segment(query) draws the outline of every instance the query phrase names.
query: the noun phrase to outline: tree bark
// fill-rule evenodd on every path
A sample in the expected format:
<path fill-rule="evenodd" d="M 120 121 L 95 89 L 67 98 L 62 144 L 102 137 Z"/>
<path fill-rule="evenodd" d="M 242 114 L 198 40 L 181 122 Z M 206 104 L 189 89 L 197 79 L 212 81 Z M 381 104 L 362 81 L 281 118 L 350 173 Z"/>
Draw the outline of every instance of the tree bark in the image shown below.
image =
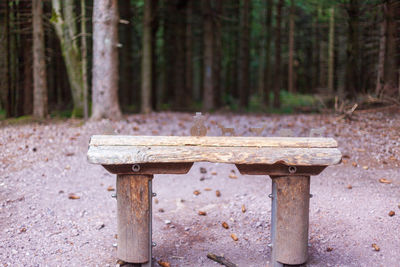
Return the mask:
<path fill-rule="evenodd" d="M 384 81 L 383 88 L 384 94 L 388 97 L 398 97 L 398 92 L 397 88 L 398 86 L 398 81 L 397 77 L 398 71 L 397 57 L 394 55 L 398 55 L 397 48 L 397 29 L 396 14 L 400 13 L 396 13 L 398 2 L 391 0 L 386 0 L 384 4 L 384 15 L 386 23 L 386 47 L 384 65 L 384 76 L 383 74 Z"/>
<path fill-rule="evenodd" d="M 157 46 L 157 33 L 159 25 L 158 21 L 159 17 L 158 12 L 158 0 L 151 0 L 151 7 L 152 15 L 151 13 L 152 43 L 151 49 L 152 67 L 152 81 L 151 102 L 152 110 L 157 110 L 158 106 L 158 85 L 157 64 L 157 52 L 156 54 Z"/>
<path fill-rule="evenodd" d="M 335 31 L 334 10 L 333 6 L 330 10 L 329 31 L 329 35 L 328 62 L 328 89 L 330 94 L 333 94 L 334 90 L 334 45 Z"/>
<path fill-rule="evenodd" d="M 141 97 L 141 112 L 146 114 L 151 112 L 151 104 L 152 82 L 152 57 L 151 53 L 152 51 L 152 18 L 151 1 L 145 1 L 144 4 L 143 29 L 142 51 L 142 74 Z"/>
<path fill-rule="evenodd" d="M 82 62 L 82 75 L 83 97 L 83 106 L 84 108 L 83 113 L 85 121 L 88 119 L 88 85 L 87 64 L 87 44 L 86 40 L 87 36 L 86 25 L 86 9 L 85 0 L 81 0 L 81 14 L 82 18 L 81 25 L 81 40 Z"/>
<path fill-rule="evenodd" d="M 189 99 L 193 99 L 193 32 L 192 28 L 193 20 L 193 1 L 188 1 L 188 4 L 186 12 L 186 45 L 185 49 L 186 53 L 185 79 L 186 89 L 186 95 L 187 93 Z"/>
<path fill-rule="evenodd" d="M 118 40 L 118 36 L 117 27 L 119 19 L 118 12 L 118 0 L 94 0 L 93 21 L 93 69 L 92 92 L 92 114 L 91 119 L 98 120 L 102 118 L 117 119 L 121 119 L 121 113 L 118 101 L 118 96 L 117 92 L 118 86 L 118 52 L 117 48 Z"/>
<path fill-rule="evenodd" d="M 273 4 L 274 4 L 273 0 L 267 0 L 267 5 L 266 24 L 265 55 L 265 59 L 264 90 L 264 98 L 263 96 L 264 105 L 268 107 L 270 104 L 270 98 L 271 76 L 271 58 L 271 51 L 272 29 L 272 16 Z"/>
<path fill-rule="evenodd" d="M 242 110 L 247 107 L 249 99 L 250 88 L 249 77 L 249 69 L 250 49 L 249 45 L 250 37 L 250 24 L 251 4 L 250 0 L 243 0 L 243 6 L 241 10 L 240 23 L 241 32 L 240 39 L 240 45 L 239 58 L 240 62 L 239 81 L 239 106 Z"/>
<path fill-rule="evenodd" d="M 274 86 L 274 96 L 273 107 L 276 108 L 280 108 L 281 104 L 280 99 L 281 77 L 281 21 L 282 9 L 284 4 L 284 0 L 279 0 L 277 5 L 276 18 L 275 40 L 275 65 Z"/>
<path fill-rule="evenodd" d="M 222 33 L 221 20 L 222 12 L 223 8 L 222 7 L 223 1 L 217 1 L 214 1 L 215 5 L 215 11 L 213 17 L 214 38 L 213 39 L 214 42 L 213 47 L 213 55 L 214 59 L 213 61 L 214 83 L 213 87 L 214 97 L 214 104 L 216 108 L 220 107 L 222 103 L 222 97 L 221 78 L 222 44 Z"/>
<path fill-rule="evenodd" d="M 73 117 L 82 117 L 84 109 L 83 91 L 82 60 L 80 50 L 78 46 L 77 29 L 76 17 L 74 13 L 74 0 L 68 0 L 62 1 L 56 0 L 52 0 L 52 16 L 51 21 L 56 31 L 56 33 L 59 39 L 64 60 L 68 75 L 74 106 L 72 114 Z"/>
<path fill-rule="evenodd" d="M 33 50 L 34 68 L 33 66 L 34 73 L 33 78 L 34 82 L 33 95 L 34 96 L 33 103 L 33 114 L 35 117 L 42 118 L 46 117 L 48 113 L 46 73 L 45 57 L 44 36 L 43 19 L 42 18 L 43 14 L 42 1 L 40 0 L 33 0 L 32 14 L 33 30 Z"/>
<path fill-rule="evenodd" d="M 288 90 L 291 94 L 295 92 L 294 85 L 293 68 L 294 52 L 294 27 L 295 29 L 294 20 L 294 12 L 295 7 L 294 4 L 294 0 L 291 0 L 290 12 L 289 19 L 289 52 L 288 73 Z"/>
<path fill-rule="evenodd" d="M 213 47 L 214 40 L 212 14 L 211 0 L 203 0 L 204 20 L 204 53 L 203 88 L 203 111 L 209 111 L 215 107 L 214 98 L 214 74 L 213 67 L 214 63 Z"/>
<path fill-rule="evenodd" d="M 121 42 L 122 46 L 119 50 L 119 60 L 120 64 L 119 73 L 119 101 L 123 110 L 130 105 L 132 105 L 133 91 L 137 92 L 140 89 L 135 87 L 133 76 L 135 71 L 132 67 L 134 64 L 133 60 L 132 41 L 131 43 L 132 35 L 132 29 L 133 27 L 132 22 L 131 1 L 120 1 L 119 10 L 121 20 L 127 21 L 125 23 L 121 24 L 119 28 L 120 44 Z"/>
<path fill-rule="evenodd" d="M 358 0 L 350 0 L 349 5 L 346 10 L 348 15 L 348 28 L 347 51 L 346 74 L 346 91 L 351 97 L 355 97 L 358 91 L 360 90 L 359 85 L 359 48 L 359 5 Z"/>
<path fill-rule="evenodd" d="M 4 13 L 1 13 L 0 20 L 0 54 L 3 56 L 0 56 L 0 83 L 1 105 L 1 109 L 6 110 L 6 117 L 8 116 L 7 112 L 9 109 L 8 92 L 9 94 L 9 66 L 8 61 L 9 57 L 8 44 L 9 43 L 8 24 L 9 17 L 8 10 L 8 5 L 5 5 Z"/>

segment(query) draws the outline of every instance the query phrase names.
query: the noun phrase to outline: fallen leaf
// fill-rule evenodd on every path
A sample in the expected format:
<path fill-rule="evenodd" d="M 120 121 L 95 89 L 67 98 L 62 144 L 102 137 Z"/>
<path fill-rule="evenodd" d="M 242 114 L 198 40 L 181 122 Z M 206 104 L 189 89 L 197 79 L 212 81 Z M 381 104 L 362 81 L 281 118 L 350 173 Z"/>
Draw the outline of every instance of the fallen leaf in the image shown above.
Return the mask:
<path fill-rule="evenodd" d="M 379 182 L 382 183 L 387 184 L 391 184 L 392 181 L 385 178 L 383 178 L 379 179 Z"/>
<path fill-rule="evenodd" d="M 234 174 L 232 172 L 229 176 L 229 178 L 233 179 L 237 179 L 237 176 Z"/>
<path fill-rule="evenodd" d="M 69 152 L 71 153 L 66 153 L 65 156 L 67 156 L 67 157 L 75 155 L 73 152 Z"/>
<path fill-rule="evenodd" d="M 164 212 L 164 209 L 160 208 L 158 211 L 162 213 Z"/>
<path fill-rule="evenodd" d="M 157 130 L 152 130 L 152 134 L 156 135 L 157 134 L 160 132 Z"/>
<path fill-rule="evenodd" d="M 352 166 L 355 167 L 357 167 L 357 163 L 356 162 L 352 162 Z"/>
<path fill-rule="evenodd" d="M 242 212 L 245 213 L 246 212 L 246 208 L 244 204 L 243 204 L 241 208 Z"/>
<path fill-rule="evenodd" d="M 115 191 L 115 188 L 111 187 L 113 186 L 108 186 L 107 189 L 107 191 Z"/>
<path fill-rule="evenodd" d="M 223 228 L 228 229 L 229 229 L 229 225 L 225 222 L 223 222 L 222 225 Z"/>
<path fill-rule="evenodd" d="M 210 188 L 204 188 L 204 191 L 212 191 L 212 189 Z"/>
<path fill-rule="evenodd" d="M 160 260 L 157 262 L 160 266 L 165 267 L 170 267 L 170 263 L 165 261 Z"/>
<path fill-rule="evenodd" d="M 213 171 L 215 172 L 211 172 L 211 175 L 217 175 L 217 172 Z"/>
<path fill-rule="evenodd" d="M 197 190 L 196 190 L 192 193 L 197 196 L 197 195 L 201 194 L 201 192 Z"/>
<path fill-rule="evenodd" d="M 206 216 L 206 212 L 204 211 L 200 211 L 199 210 L 198 215 L 202 216 Z"/>
<path fill-rule="evenodd" d="M 395 215 L 395 212 L 394 211 L 391 211 L 387 214 L 391 217 Z"/>
<path fill-rule="evenodd" d="M 23 226 L 20 230 L 20 233 L 26 232 L 27 229 L 24 227 Z"/>
<path fill-rule="evenodd" d="M 80 196 L 77 195 L 73 193 L 70 193 L 68 196 L 69 199 L 80 199 Z"/>
<path fill-rule="evenodd" d="M 358 149 L 355 149 L 359 152 L 365 152 L 365 149 L 356 148 Z"/>
<path fill-rule="evenodd" d="M 363 169 L 368 170 L 370 168 L 367 166 L 363 166 Z"/>
<path fill-rule="evenodd" d="M 139 127 L 138 126 L 134 126 L 133 129 L 134 131 L 138 131 L 139 129 Z"/>
<path fill-rule="evenodd" d="M 352 185 L 348 185 L 347 187 L 348 189 L 352 189 Z"/>
<path fill-rule="evenodd" d="M 221 196 L 221 192 L 218 190 L 216 190 L 216 196 L 219 197 Z"/>
<path fill-rule="evenodd" d="M 327 247 L 326 251 L 329 252 L 330 252 L 334 249 L 331 247 Z"/>
<path fill-rule="evenodd" d="M 238 237 L 233 233 L 232 232 L 231 237 L 234 241 L 238 241 Z"/>
<path fill-rule="evenodd" d="M 349 159 L 350 157 L 350 156 L 346 154 L 342 156 L 342 158 Z"/>
<path fill-rule="evenodd" d="M 375 251 L 380 251 L 380 249 L 378 245 L 374 243 L 373 242 L 372 246 Z"/>
<path fill-rule="evenodd" d="M 348 161 L 346 159 L 342 159 L 342 163 L 345 164 L 347 164 Z"/>
<path fill-rule="evenodd" d="M 204 174 L 208 172 L 207 171 L 206 168 L 202 167 L 200 167 L 200 173 Z"/>
<path fill-rule="evenodd" d="M 156 197 L 154 200 L 155 204 L 158 204 L 159 202 L 159 201 Z"/>

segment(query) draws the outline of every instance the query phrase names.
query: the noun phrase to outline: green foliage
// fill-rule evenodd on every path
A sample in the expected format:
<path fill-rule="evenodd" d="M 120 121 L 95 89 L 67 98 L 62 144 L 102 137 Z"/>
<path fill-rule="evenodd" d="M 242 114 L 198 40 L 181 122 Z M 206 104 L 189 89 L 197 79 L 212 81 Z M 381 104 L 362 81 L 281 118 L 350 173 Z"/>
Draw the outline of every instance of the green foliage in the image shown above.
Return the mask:
<path fill-rule="evenodd" d="M 73 114 L 73 111 L 71 110 L 55 110 L 51 112 L 50 115 L 51 118 L 71 118 Z"/>
<path fill-rule="evenodd" d="M 0 120 L 4 120 L 6 117 L 6 111 L 1 109 L 0 112 Z"/>

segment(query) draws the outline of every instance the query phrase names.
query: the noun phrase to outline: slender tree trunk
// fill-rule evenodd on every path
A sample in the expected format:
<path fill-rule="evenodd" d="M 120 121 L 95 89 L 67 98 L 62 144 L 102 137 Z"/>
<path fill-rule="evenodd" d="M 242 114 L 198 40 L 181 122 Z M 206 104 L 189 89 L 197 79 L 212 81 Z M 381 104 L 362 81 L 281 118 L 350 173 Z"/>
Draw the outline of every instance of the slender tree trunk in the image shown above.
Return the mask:
<path fill-rule="evenodd" d="M 46 74 L 45 56 L 44 37 L 44 33 L 43 22 L 42 18 L 43 14 L 42 1 L 38 0 L 33 0 L 32 16 L 33 16 L 32 23 L 33 21 L 33 40 L 34 76 L 34 86 L 33 93 L 34 97 L 33 106 L 33 115 L 39 118 L 43 118 L 47 116 L 48 112 Z"/>
<path fill-rule="evenodd" d="M 141 112 L 146 114 L 151 112 L 151 102 L 152 80 L 152 58 L 151 54 L 152 50 L 152 29 L 151 24 L 152 20 L 151 15 L 152 15 L 151 6 L 151 1 L 145 1 L 144 9 L 143 24 L 143 39 L 142 44 L 143 42 L 142 49 L 143 50 L 142 57 L 142 75 L 141 98 Z"/>
<path fill-rule="evenodd" d="M 9 66 L 8 62 L 9 56 L 9 46 L 8 48 L 9 38 L 8 23 L 9 17 L 8 6 L 6 3 L 5 7 L 4 12 L 5 13 L 1 12 L 0 21 L 0 56 L 0 72 L 0 82 L 1 104 L 1 109 L 5 109 L 7 118 L 9 115 L 7 111 L 9 110 L 9 103 L 8 99 L 9 87 Z"/>
<path fill-rule="evenodd" d="M 203 110 L 207 111 L 215 107 L 213 87 L 214 83 L 213 59 L 213 40 L 214 36 L 213 31 L 213 26 L 211 0 L 203 0 L 203 5 L 204 14 L 203 18 L 204 36 L 204 54 L 203 87 Z"/>
<path fill-rule="evenodd" d="M 358 91 L 360 90 L 359 85 L 359 49 L 359 5 L 358 0 L 350 0 L 349 7 L 347 8 L 348 18 L 348 28 L 347 51 L 346 79 L 346 90 L 351 97 L 355 97 Z"/>
<path fill-rule="evenodd" d="M 178 1 L 175 5 L 176 14 L 175 12 L 174 38 L 174 52 L 173 54 L 175 63 L 174 70 L 174 99 L 175 109 L 184 109 L 187 107 L 189 100 L 187 95 L 185 91 L 186 90 L 185 79 L 185 36 L 186 28 L 185 24 L 186 20 L 186 7 L 187 1 Z"/>
<path fill-rule="evenodd" d="M 187 93 L 189 99 L 193 99 L 193 32 L 192 28 L 193 18 L 193 1 L 188 1 L 188 4 L 186 12 L 186 45 L 185 50 L 186 48 L 186 64 L 185 69 L 186 89 L 186 95 Z"/>
<path fill-rule="evenodd" d="M 272 16 L 273 4 L 274 4 L 273 0 L 267 0 L 267 5 L 266 24 L 265 55 L 265 59 L 264 90 L 264 105 L 268 107 L 270 104 L 270 99 L 271 77 L 271 51 L 272 29 Z"/>
<path fill-rule="evenodd" d="M 282 9 L 284 4 L 284 0 L 279 0 L 277 5 L 276 18 L 275 40 L 275 65 L 274 86 L 274 96 L 273 107 L 276 108 L 280 108 L 281 102 L 280 104 L 280 99 L 281 77 L 281 21 Z"/>
<path fill-rule="evenodd" d="M 62 1 L 63 5 L 61 7 L 61 1 L 57 0 L 52 0 L 52 17 L 51 21 L 54 26 L 59 39 L 64 60 L 68 75 L 74 106 L 72 114 L 73 117 L 82 117 L 84 108 L 83 93 L 82 62 L 81 52 L 78 46 L 77 29 L 76 17 L 74 13 L 74 0 L 68 0 Z"/>
<path fill-rule="evenodd" d="M 170 104 L 174 98 L 174 91 L 175 79 L 174 70 L 175 66 L 174 31 L 174 21 L 173 16 L 169 15 L 175 13 L 174 2 L 173 0 L 165 0 L 164 4 L 163 25 L 163 55 L 164 59 L 163 74 L 164 78 L 162 92 L 162 103 Z"/>
<path fill-rule="evenodd" d="M 290 12 L 289 21 L 289 52 L 288 73 L 288 90 L 291 94 L 295 92 L 294 83 L 293 70 L 294 50 L 294 32 L 295 28 L 294 19 L 294 12 L 295 7 L 294 4 L 294 0 L 291 0 Z"/>
<path fill-rule="evenodd" d="M 158 85 L 157 64 L 157 55 L 156 51 L 157 49 L 157 33 L 159 24 L 158 21 L 158 0 L 151 0 L 151 12 L 152 10 L 151 19 L 152 36 L 151 39 L 152 43 L 151 48 L 152 48 L 151 52 L 152 64 L 152 82 L 151 101 L 151 105 L 153 110 L 157 110 L 158 104 Z"/>
<path fill-rule="evenodd" d="M 240 62 L 239 83 L 239 107 L 242 109 L 246 108 L 248 104 L 250 88 L 249 77 L 249 69 L 250 49 L 249 45 L 250 37 L 250 22 L 251 6 L 250 0 L 243 0 L 243 6 L 241 10 L 240 23 L 241 27 L 240 44 L 239 58 Z"/>
<path fill-rule="evenodd" d="M 88 85 L 87 64 L 87 44 L 86 40 L 87 36 L 86 25 L 86 9 L 85 0 L 81 0 L 81 14 L 82 18 L 81 25 L 81 39 L 82 61 L 82 79 L 83 93 L 84 119 L 87 120 L 88 118 Z"/>
<path fill-rule="evenodd" d="M 215 14 L 213 17 L 214 38 L 213 39 L 214 42 L 213 47 L 214 61 L 213 59 L 214 68 L 213 66 L 214 76 L 214 87 L 213 91 L 214 93 L 214 97 L 215 107 L 220 107 L 222 103 L 222 97 L 221 78 L 222 44 L 222 34 L 221 30 L 222 30 L 221 24 L 222 8 L 223 1 L 217 1 L 214 1 L 215 5 Z"/>
<path fill-rule="evenodd" d="M 119 10 L 121 20 L 126 23 L 121 24 L 119 28 L 120 44 L 121 42 L 122 46 L 119 50 L 119 60 L 120 64 L 119 73 L 119 101 L 123 110 L 127 107 L 132 104 L 133 95 L 133 91 L 137 92 L 140 89 L 135 87 L 133 76 L 134 76 L 134 72 L 140 72 L 138 71 L 134 71 L 132 67 L 134 63 L 133 64 L 132 38 L 132 22 L 131 1 L 119 1 Z"/>
<path fill-rule="evenodd" d="M 333 6 L 330 10 L 329 32 L 329 42 L 328 55 L 329 53 L 328 60 L 328 85 L 329 93 L 333 95 L 334 89 L 334 45 L 335 31 L 334 10 Z"/>
<path fill-rule="evenodd" d="M 232 17 L 234 18 L 234 22 L 232 24 L 232 37 L 233 35 L 232 43 L 232 47 L 233 53 L 231 67 L 231 78 L 232 86 L 231 90 L 233 98 L 239 98 L 239 87 L 238 83 L 239 69 L 240 69 L 238 56 L 239 54 L 240 27 L 240 0 L 233 0 L 233 13 Z"/>
<path fill-rule="evenodd" d="M 376 88 L 375 92 L 377 96 L 382 92 L 383 86 L 384 67 L 386 47 L 386 19 L 384 18 L 381 23 L 380 28 L 380 32 L 379 53 L 378 58 L 377 73 L 377 77 Z"/>
<path fill-rule="evenodd" d="M 93 19 L 93 69 L 92 92 L 92 119 L 97 120 L 102 118 L 117 119 L 121 119 L 121 112 L 119 107 L 117 89 L 118 91 L 118 52 L 117 48 L 118 42 L 118 34 L 117 27 L 119 19 L 118 12 L 118 0 L 94 0 Z"/>
<path fill-rule="evenodd" d="M 398 54 L 397 47 L 397 28 L 396 15 L 400 14 L 395 12 L 400 9 L 397 8 L 398 2 L 394 0 L 386 0 L 384 4 L 384 13 L 386 24 L 386 46 L 384 66 L 384 87 L 383 85 L 384 94 L 389 97 L 397 97 L 398 89 L 397 91 L 398 83 L 397 75 L 398 73 L 398 61 L 396 55 Z"/>

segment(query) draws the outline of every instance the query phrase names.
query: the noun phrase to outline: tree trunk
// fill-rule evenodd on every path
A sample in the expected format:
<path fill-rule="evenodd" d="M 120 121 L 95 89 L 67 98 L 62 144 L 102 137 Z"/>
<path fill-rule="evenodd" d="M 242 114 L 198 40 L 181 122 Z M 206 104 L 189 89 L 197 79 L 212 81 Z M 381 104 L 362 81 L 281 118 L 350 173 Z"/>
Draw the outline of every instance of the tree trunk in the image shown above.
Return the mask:
<path fill-rule="evenodd" d="M 86 40 L 87 36 L 86 25 L 86 9 L 85 0 L 81 0 L 81 14 L 82 18 L 81 25 L 81 35 L 82 33 L 81 39 L 82 61 L 82 77 L 83 95 L 84 109 L 83 113 L 85 121 L 88 119 L 88 85 L 87 64 L 87 44 Z"/>
<path fill-rule="evenodd" d="M 329 42 L 328 55 L 329 53 L 328 60 L 328 85 L 329 93 L 333 95 L 334 89 L 334 43 L 335 29 L 334 14 L 334 9 L 333 6 L 330 10 L 329 32 Z"/>
<path fill-rule="evenodd" d="M 118 0 L 94 0 L 93 19 L 93 57 L 92 104 L 92 114 L 91 119 L 98 120 L 102 118 L 117 119 L 121 119 L 121 112 L 119 107 L 117 89 L 118 91 L 118 52 L 117 48 L 118 40 L 117 27 L 119 19 L 118 12 Z"/>
<path fill-rule="evenodd" d="M 243 6 L 241 10 L 240 23 L 241 32 L 240 39 L 240 45 L 239 58 L 240 62 L 239 79 L 239 106 L 242 110 L 247 107 L 249 99 L 250 86 L 249 79 L 249 67 L 250 49 L 249 45 L 250 37 L 250 19 L 251 9 L 250 4 L 251 6 L 250 0 L 243 0 Z"/>
<path fill-rule="evenodd" d="M 397 5 L 396 1 L 392 0 L 386 0 L 384 4 L 384 13 L 386 24 L 386 47 L 384 65 L 384 71 L 383 80 L 384 78 L 383 93 L 388 97 L 398 97 L 398 89 L 397 91 L 398 84 L 397 73 L 398 75 L 397 55 L 397 37 L 397 30 L 396 15 Z"/>
<path fill-rule="evenodd" d="M 272 16 L 273 4 L 274 4 L 273 0 L 267 0 L 267 4 L 266 25 L 266 29 L 265 50 L 265 59 L 264 90 L 264 98 L 263 96 L 264 105 L 268 107 L 270 104 L 270 98 L 271 76 L 271 51 L 272 29 Z"/>
<path fill-rule="evenodd" d="M 33 0 L 32 14 L 33 32 L 33 60 L 34 58 L 33 68 L 34 72 L 33 77 L 34 82 L 33 95 L 34 96 L 33 103 L 33 114 L 35 117 L 42 118 L 46 117 L 48 113 L 46 73 L 45 57 L 44 36 L 43 19 L 42 18 L 43 14 L 42 1 L 38 0 Z"/>
<path fill-rule="evenodd" d="M 193 1 L 188 1 L 188 4 L 186 12 L 186 37 L 185 35 L 186 41 L 186 48 L 185 46 L 186 54 L 186 58 L 185 75 L 186 83 L 185 81 L 186 87 L 186 95 L 187 93 L 189 99 L 193 99 L 193 32 L 192 28 L 193 18 Z"/>
<path fill-rule="evenodd" d="M 240 69 L 239 64 L 239 59 L 237 58 L 239 54 L 240 27 L 240 0 L 233 0 L 233 11 L 232 18 L 233 16 L 234 20 L 232 23 L 232 48 L 233 52 L 231 64 L 231 79 L 230 77 L 232 87 L 231 88 L 231 93 L 234 98 L 239 98 L 238 74 Z"/>
<path fill-rule="evenodd" d="M 222 13 L 222 5 L 223 1 L 217 1 L 214 1 L 215 5 L 215 10 L 213 18 L 214 37 L 213 40 L 214 41 L 213 48 L 213 55 L 214 59 L 213 62 L 214 66 L 213 68 L 214 76 L 213 74 L 214 86 L 214 90 L 213 88 L 215 106 L 216 108 L 220 107 L 222 103 L 221 77 L 222 45 L 221 19 Z"/>
<path fill-rule="evenodd" d="M 281 77 L 281 21 L 282 9 L 284 4 L 284 0 L 279 0 L 277 5 L 276 18 L 275 40 L 275 65 L 274 86 L 274 96 L 273 107 L 276 108 L 280 108 L 281 103 L 280 100 Z"/>
<path fill-rule="evenodd" d="M 375 92 L 377 96 L 382 92 L 383 86 L 384 67 L 386 47 L 386 19 L 384 18 L 381 23 L 380 28 L 380 34 L 378 62 L 377 69 L 377 77 L 376 88 Z M 382 9 L 384 9 L 383 6 Z"/>
<path fill-rule="evenodd" d="M 151 19 L 152 37 L 151 36 L 152 43 L 151 48 L 152 48 L 151 52 L 152 64 L 152 82 L 151 101 L 151 105 L 153 110 L 157 110 L 158 104 L 158 85 L 157 64 L 157 52 L 156 54 L 157 46 L 157 33 L 159 24 L 158 21 L 158 0 L 151 0 L 151 9 L 152 13 L 151 15 L 152 21 Z"/>
<path fill-rule="evenodd" d="M 151 1 L 145 1 L 144 8 L 143 24 L 142 59 L 142 75 L 141 98 L 141 112 L 146 114 L 151 112 L 151 103 L 152 81 L 152 58 L 151 54 L 152 50 L 152 18 Z"/>
<path fill-rule="evenodd" d="M 9 57 L 8 42 L 9 44 L 8 23 L 9 18 L 8 9 L 8 5 L 5 5 L 4 13 L 1 13 L 0 20 L 0 56 L 0 71 L 0 83 L 1 105 L 1 109 L 8 111 L 9 109 L 8 93 L 9 91 L 9 66 L 8 61 Z M 5 116 L 8 116 L 7 112 Z"/>
<path fill-rule="evenodd" d="M 358 62 L 359 58 L 359 9 L 358 0 L 350 0 L 349 7 L 347 8 L 348 18 L 348 28 L 347 51 L 346 79 L 346 91 L 351 97 L 355 97 L 358 91 L 360 90 L 359 85 L 359 66 Z"/>
<path fill-rule="evenodd" d="M 294 30 L 295 26 L 294 21 L 294 13 L 295 11 L 294 0 L 291 0 L 290 12 L 289 21 L 289 52 L 288 73 L 288 90 L 291 94 L 295 92 L 294 83 L 293 71 L 294 45 Z"/>
<path fill-rule="evenodd" d="M 126 23 L 121 24 L 119 28 L 120 44 L 121 42 L 122 46 L 119 50 L 119 60 L 120 64 L 119 73 L 119 101 L 123 110 L 130 105 L 132 105 L 133 91 L 139 91 L 139 88 L 134 87 L 134 78 L 133 80 L 134 71 L 132 67 L 134 63 L 133 64 L 133 60 L 132 41 L 131 43 L 132 35 L 132 28 L 134 27 L 132 24 L 131 1 L 127 1 L 119 1 L 119 10 L 121 20 L 126 21 Z"/>
<path fill-rule="evenodd" d="M 185 24 L 186 20 L 186 7 L 187 1 L 178 1 L 175 5 L 175 12 L 174 35 L 174 51 L 173 55 L 175 64 L 174 65 L 174 99 L 175 109 L 181 110 L 186 108 L 188 104 L 189 100 L 186 94 L 185 75 L 185 36 L 186 28 Z"/>
<path fill-rule="evenodd" d="M 163 78 L 162 99 L 162 103 L 166 104 L 170 104 L 174 97 L 174 90 L 175 78 L 174 74 L 175 62 L 175 58 L 174 51 L 175 53 L 174 44 L 174 20 L 172 15 L 175 11 L 174 4 L 174 0 L 165 0 L 164 4 L 163 25 L 163 55 L 164 59 L 163 72 Z"/>
<path fill-rule="evenodd" d="M 213 87 L 214 83 L 213 58 L 213 40 L 214 36 L 213 33 L 213 28 L 211 0 L 203 0 L 204 7 L 203 5 L 204 14 L 203 18 L 204 24 L 204 53 L 203 88 L 204 86 L 203 93 L 203 111 L 209 111 L 215 107 Z"/>
<path fill-rule="evenodd" d="M 52 16 L 51 21 L 54 26 L 59 39 L 64 60 L 68 75 L 74 106 L 72 114 L 73 117 L 82 117 L 84 108 L 83 92 L 82 61 L 81 54 L 78 45 L 76 18 L 74 11 L 74 0 L 67 0 L 63 1 L 64 5 L 61 7 L 61 1 L 57 0 L 52 0 Z"/>

